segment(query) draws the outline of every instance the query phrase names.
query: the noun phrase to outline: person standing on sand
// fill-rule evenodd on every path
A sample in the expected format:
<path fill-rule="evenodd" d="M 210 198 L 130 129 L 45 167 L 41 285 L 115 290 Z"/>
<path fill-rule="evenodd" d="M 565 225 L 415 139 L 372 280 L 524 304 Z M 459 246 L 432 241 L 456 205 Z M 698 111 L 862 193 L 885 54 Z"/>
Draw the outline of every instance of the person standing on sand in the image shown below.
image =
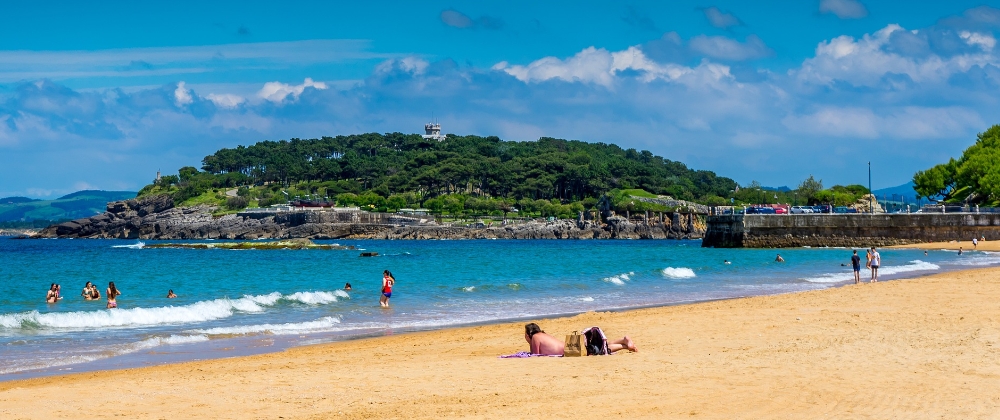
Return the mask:
<path fill-rule="evenodd" d="M 392 294 L 392 287 L 394 286 L 395 280 L 390 271 L 388 270 L 384 270 L 382 284 L 380 302 L 380 306 L 384 307 L 388 307 L 389 300 Z"/>
<path fill-rule="evenodd" d="M 871 278 L 870 282 L 878 282 L 878 269 L 880 265 L 880 255 L 874 246 L 870 249 L 871 255 L 870 265 L 871 271 Z"/>
<path fill-rule="evenodd" d="M 977 249 L 978 242 L 978 238 L 974 238 L 973 237 L 972 242 L 974 246 L 974 250 Z"/>
<path fill-rule="evenodd" d="M 855 284 L 860 284 L 860 258 L 857 253 L 857 250 L 854 250 L 851 258 L 852 268 L 853 268 Z"/>

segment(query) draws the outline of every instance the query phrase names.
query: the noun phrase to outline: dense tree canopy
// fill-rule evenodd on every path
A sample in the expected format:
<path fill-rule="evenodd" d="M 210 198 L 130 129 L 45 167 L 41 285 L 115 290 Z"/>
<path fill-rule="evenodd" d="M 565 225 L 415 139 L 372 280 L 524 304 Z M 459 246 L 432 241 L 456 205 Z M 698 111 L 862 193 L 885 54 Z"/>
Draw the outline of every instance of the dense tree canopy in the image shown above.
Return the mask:
<path fill-rule="evenodd" d="M 613 144 L 593 143 L 546 138 L 526 142 L 504 141 L 496 137 L 452 136 L 443 141 L 425 139 L 419 135 L 369 133 L 307 140 L 265 141 L 249 146 L 223 149 L 203 159 L 203 173 L 191 167 L 182 168 L 178 179 L 172 178 L 166 181 L 190 190 L 184 195 L 189 198 L 208 186 L 227 187 L 323 183 L 326 195 L 373 193 L 386 198 L 397 194 L 413 193 L 425 200 L 456 193 L 492 198 L 574 201 L 597 197 L 613 189 L 635 188 L 683 199 L 702 201 L 706 198 L 725 196 L 737 185 L 732 179 L 716 176 L 714 172 L 691 170 L 682 163 L 655 156 L 651 152 L 623 149 Z"/>
<path fill-rule="evenodd" d="M 995 125 L 978 135 L 975 144 L 966 149 L 958 160 L 952 159 L 947 162 L 916 173 L 913 179 L 916 192 L 923 197 L 940 199 L 942 202 L 996 205 L 1000 202 L 1000 125 Z"/>

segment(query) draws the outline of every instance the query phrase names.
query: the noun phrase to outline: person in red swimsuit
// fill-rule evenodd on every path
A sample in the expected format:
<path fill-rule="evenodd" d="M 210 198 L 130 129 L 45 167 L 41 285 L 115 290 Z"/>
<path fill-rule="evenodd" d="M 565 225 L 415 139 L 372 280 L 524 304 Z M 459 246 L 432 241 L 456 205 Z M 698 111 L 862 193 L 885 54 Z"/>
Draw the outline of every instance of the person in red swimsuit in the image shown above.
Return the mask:
<path fill-rule="evenodd" d="M 382 287 L 381 291 L 382 295 L 380 298 L 380 306 L 385 307 L 389 307 L 388 303 L 392 293 L 392 288 L 395 282 L 395 280 L 390 271 L 384 270 L 383 274 Z"/>

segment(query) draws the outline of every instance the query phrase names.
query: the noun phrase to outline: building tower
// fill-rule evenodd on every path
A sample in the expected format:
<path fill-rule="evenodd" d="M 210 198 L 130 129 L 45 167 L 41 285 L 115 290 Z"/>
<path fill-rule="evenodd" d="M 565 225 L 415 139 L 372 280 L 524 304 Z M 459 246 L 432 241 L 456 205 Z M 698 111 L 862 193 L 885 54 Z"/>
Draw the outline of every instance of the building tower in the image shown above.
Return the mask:
<path fill-rule="evenodd" d="M 438 141 L 442 141 L 446 139 L 446 135 L 441 135 L 441 127 L 439 123 L 426 123 L 425 126 L 425 135 L 421 136 L 425 139 L 433 139 Z"/>

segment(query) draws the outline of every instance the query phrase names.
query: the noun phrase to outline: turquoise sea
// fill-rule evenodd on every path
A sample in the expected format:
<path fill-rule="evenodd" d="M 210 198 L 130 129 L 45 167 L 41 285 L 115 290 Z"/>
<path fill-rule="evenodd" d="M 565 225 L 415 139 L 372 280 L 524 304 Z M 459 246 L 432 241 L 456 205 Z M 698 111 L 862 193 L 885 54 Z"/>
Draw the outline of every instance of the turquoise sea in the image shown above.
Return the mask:
<path fill-rule="evenodd" d="M 572 314 L 594 310 L 612 310 L 827 288 L 851 283 L 850 249 L 821 248 L 771 249 L 704 249 L 698 241 L 557 240 L 397 241 L 319 241 L 357 246 L 358 250 L 207 250 L 143 248 L 143 242 L 110 240 L 18 240 L 0 237 L 0 276 L 7 288 L 0 296 L 0 380 L 276 351 L 293 346 L 462 325 Z M 1000 254 L 983 252 L 958 253 L 947 251 L 881 250 L 884 280 L 979 266 L 1000 265 Z M 85 301 L 79 295 L 87 280 L 97 284 L 103 294 L 110 280 L 122 291 L 118 309 L 106 310 L 104 301 Z M 378 307 L 381 272 L 390 269 L 398 280 L 388 310 Z M 62 301 L 46 305 L 44 298 L 51 282 L 62 284 Z M 372 258 L 359 257 L 362 250 L 381 254 Z M 173 289 L 179 297 L 166 300 L 167 289 Z M 773 262 L 778 252 L 787 260 L 783 263 Z M 351 292 L 341 290 L 347 281 L 354 286 Z"/>

